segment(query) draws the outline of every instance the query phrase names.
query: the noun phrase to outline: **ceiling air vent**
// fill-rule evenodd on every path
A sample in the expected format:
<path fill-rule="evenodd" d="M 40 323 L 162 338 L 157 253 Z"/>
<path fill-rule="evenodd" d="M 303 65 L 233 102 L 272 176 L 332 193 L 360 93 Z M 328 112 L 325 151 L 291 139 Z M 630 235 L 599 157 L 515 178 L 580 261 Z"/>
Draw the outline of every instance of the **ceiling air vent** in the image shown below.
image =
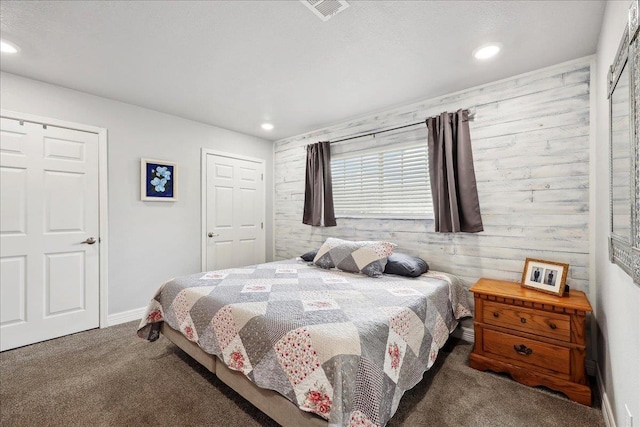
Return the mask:
<path fill-rule="evenodd" d="M 327 22 L 330 18 L 346 9 L 349 5 L 346 1 L 342 0 L 300 0 L 304 5 L 308 7 L 311 11 L 323 21 Z"/>

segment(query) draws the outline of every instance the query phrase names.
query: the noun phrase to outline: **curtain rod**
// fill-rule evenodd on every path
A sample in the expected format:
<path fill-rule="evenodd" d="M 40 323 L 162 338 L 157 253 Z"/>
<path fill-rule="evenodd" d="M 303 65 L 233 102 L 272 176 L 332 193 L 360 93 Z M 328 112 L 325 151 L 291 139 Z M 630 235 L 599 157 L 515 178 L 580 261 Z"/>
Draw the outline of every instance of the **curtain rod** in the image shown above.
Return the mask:
<path fill-rule="evenodd" d="M 370 136 L 375 136 L 375 135 L 400 129 L 415 126 L 426 123 L 426 120 L 422 121 L 400 126 L 392 128 L 374 132 L 348 137 L 328 142 L 331 144 L 350 140 Z M 468 119 L 473 122 L 473 117 L 475 114 L 475 112 L 469 112 Z"/>

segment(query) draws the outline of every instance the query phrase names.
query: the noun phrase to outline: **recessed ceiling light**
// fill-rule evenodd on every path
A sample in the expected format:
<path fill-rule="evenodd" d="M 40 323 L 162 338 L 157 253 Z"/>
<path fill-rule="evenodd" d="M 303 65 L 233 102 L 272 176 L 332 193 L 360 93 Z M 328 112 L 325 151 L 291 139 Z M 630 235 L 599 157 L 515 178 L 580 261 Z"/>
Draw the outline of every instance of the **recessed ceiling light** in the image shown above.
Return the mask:
<path fill-rule="evenodd" d="M 267 130 L 272 130 L 274 128 L 273 124 L 269 123 L 264 123 L 261 125 L 262 129 Z"/>
<path fill-rule="evenodd" d="M 16 53 L 20 50 L 16 45 L 6 40 L 0 40 L 0 51 L 3 53 L 15 54 Z"/>
<path fill-rule="evenodd" d="M 489 44 L 485 44 L 474 50 L 473 54 L 476 59 L 483 60 L 491 58 L 498 54 L 500 52 L 502 45 L 499 43 L 491 43 Z"/>

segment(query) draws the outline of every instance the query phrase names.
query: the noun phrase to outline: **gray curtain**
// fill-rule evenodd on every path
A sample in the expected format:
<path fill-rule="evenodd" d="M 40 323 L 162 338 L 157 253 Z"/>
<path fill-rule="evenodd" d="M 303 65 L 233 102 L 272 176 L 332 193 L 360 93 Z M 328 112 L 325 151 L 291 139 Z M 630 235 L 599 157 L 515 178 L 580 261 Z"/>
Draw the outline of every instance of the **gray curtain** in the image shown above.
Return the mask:
<path fill-rule="evenodd" d="M 429 167 L 436 232 L 478 232 L 483 231 L 483 227 L 480 210 L 473 161 L 468 120 L 468 110 L 459 110 L 455 113 L 444 113 L 426 120 L 428 131 Z"/>
<path fill-rule="evenodd" d="M 305 196 L 303 218 L 303 223 L 314 226 L 336 226 L 333 201 L 332 186 L 330 164 L 330 142 L 317 142 L 319 143 L 307 145 L 307 156 L 305 190 Z"/>

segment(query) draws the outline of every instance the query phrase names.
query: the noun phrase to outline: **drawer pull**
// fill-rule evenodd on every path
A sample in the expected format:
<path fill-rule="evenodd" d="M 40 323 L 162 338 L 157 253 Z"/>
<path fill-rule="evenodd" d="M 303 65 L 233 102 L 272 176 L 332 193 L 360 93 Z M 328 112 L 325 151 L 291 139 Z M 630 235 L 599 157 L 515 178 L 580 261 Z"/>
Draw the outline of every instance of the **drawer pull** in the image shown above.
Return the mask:
<path fill-rule="evenodd" d="M 520 321 L 522 322 L 520 323 L 526 323 L 527 320 L 525 319 L 527 318 L 521 317 Z"/>
<path fill-rule="evenodd" d="M 532 354 L 533 352 L 533 350 L 532 349 L 527 347 L 523 344 L 519 344 L 521 345 L 514 345 L 514 350 L 518 353 L 522 355 L 528 356 Z"/>
<path fill-rule="evenodd" d="M 499 313 L 497 312 L 493 312 L 493 317 L 497 318 L 498 316 L 499 318 Z"/>
<path fill-rule="evenodd" d="M 554 330 L 558 327 L 554 324 L 552 323 L 548 325 L 550 326 L 549 327 L 553 330 Z"/>

